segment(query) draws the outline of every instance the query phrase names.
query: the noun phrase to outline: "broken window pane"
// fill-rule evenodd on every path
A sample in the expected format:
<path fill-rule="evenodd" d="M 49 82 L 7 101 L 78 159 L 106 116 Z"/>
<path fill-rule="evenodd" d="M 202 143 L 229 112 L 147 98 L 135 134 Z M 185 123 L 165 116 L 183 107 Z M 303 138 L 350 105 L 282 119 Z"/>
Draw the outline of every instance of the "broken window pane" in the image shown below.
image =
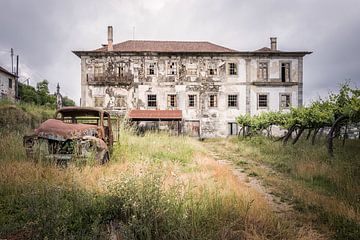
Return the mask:
<path fill-rule="evenodd" d="M 217 75 L 217 69 L 216 64 L 212 63 L 211 62 L 208 66 L 208 74 L 211 75 Z"/>
<path fill-rule="evenodd" d="M 281 81 L 284 82 L 290 82 L 290 63 L 281 63 Z"/>
<path fill-rule="evenodd" d="M 151 63 L 148 65 L 147 74 L 150 75 L 155 75 L 155 63 Z"/>
<path fill-rule="evenodd" d="M 281 94 L 280 97 L 280 108 L 282 109 L 291 107 L 291 99 L 290 94 Z"/>
<path fill-rule="evenodd" d="M 170 62 L 168 65 L 168 75 L 176 75 L 177 73 L 177 66 L 176 62 Z"/>

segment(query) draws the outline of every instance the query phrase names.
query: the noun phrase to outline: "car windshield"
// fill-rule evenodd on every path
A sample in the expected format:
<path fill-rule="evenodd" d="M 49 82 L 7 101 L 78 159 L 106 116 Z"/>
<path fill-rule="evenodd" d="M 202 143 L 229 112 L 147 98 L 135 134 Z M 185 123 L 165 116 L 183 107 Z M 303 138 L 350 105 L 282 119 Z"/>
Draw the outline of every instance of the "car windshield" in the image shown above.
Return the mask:
<path fill-rule="evenodd" d="M 87 110 L 76 109 L 72 110 L 61 110 L 57 113 L 56 118 L 57 119 L 62 121 L 66 123 L 71 123 L 75 124 L 78 123 L 95 125 L 99 126 L 100 124 L 100 115 L 101 115 L 99 111 L 91 110 Z"/>

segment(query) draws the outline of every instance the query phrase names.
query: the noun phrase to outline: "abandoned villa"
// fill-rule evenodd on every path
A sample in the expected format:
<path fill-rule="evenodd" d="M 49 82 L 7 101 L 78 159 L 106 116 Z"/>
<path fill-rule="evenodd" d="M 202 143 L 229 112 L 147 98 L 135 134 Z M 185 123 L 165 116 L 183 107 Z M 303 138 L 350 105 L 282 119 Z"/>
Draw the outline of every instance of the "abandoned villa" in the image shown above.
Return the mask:
<path fill-rule="evenodd" d="M 144 124 L 156 124 L 161 128 L 174 128 L 190 135 L 205 137 L 222 137 L 238 133 L 236 117 L 242 114 L 256 115 L 262 111 L 286 111 L 291 107 L 301 106 L 303 101 L 303 57 L 312 52 L 302 51 L 281 51 L 277 49 L 277 41 L 275 37 L 270 38 L 270 47 L 264 47 L 254 51 L 238 51 L 207 42 L 161 41 L 151 41 L 131 40 L 113 45 L 113 28 L 108 26 L 108 43 L 99 49 L 88 51 L 73 51 L 81 60 L 81 107 L 101 107 L 116 115 L 125 116 L 132 120 Z"/>

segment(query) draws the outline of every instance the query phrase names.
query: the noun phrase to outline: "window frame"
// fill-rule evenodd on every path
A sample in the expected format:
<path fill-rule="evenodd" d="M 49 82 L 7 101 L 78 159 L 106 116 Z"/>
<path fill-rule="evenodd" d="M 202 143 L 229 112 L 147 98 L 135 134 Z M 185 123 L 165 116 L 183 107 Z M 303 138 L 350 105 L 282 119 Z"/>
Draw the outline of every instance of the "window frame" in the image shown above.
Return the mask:
<path fill-rule="evenodd" d="M 238 74 L 238 67 L 236 62 L 229 62 L 227 63 L 228 69 L 228 75 L 233 76 L 237 76 Z M 235 72 L 232 72 L 232 68 L 233 70 Z M 234 66 L 234 68 L 230 67 L 233 66 Z"/>
<path fill-rule="evenodd" d="M 13 79 L 9 78 L 8 79 L 8 88 L 11 89 L 13 88 Z"/>
<path fill-rule="evenodd" d="M 175 93 L 171 93 L 167 94 L 167 108 L 172 108 L 170 109 L 176 108 L 178 107 L 177 98 L 177 94 Z M 171 103 L 172 101 L 171 97 L 174 97 L 174 104 L 172 107 Z"/>
<path fill-rule="evenodd" d="M 230 108 L 238 108 L 239 103 L 239 99 L 238 94 L 228 94 L 227 97 L 227 107 Z M 234 99 L 230 100 L 230 97 L 236 97 L 235 104 L 235 106 L 230 106 L 230 101 L 234 101 Z"/>
<path fill-rule="evenodd" d="M 156 76 L 157 73 L 156 68 L 156 64 L 157 66 L 156 62 L 148 62 L 146 66 L 146 76 Z M 153 71 L 153 73 L 150 72 Z"/>
<path fill-rule="evenodd" d="M 268 81 L 269 79 L 269 61 L 260 60 L 259 62 L 258 60 L 258 78 L 259 80 Z M 262 64 L 266 64 L 266 78 L 264 78 L 263 73 L 263 67 L 260 65 L 264 65 Z"/>
<path fill-rule="evenodd" d="M 197 108 L 198 104 L 197 102 L 198 98 L 197 94 L 193 94 L 191 93 L 187 95 L 187 107 L 190 108 Z M 190 106 L 190 101 L 191 103 L 190 96 L 194 96 L 194 101 L 193 99 L 194 105 L 195 106 Z"/>
<path fill-rule="evenodd" d="M 257 109 L 268 109 L 269 107 L 269 93 L 257 93 Z M 266 106 L 260 106 L 260 96 L 266 96 Z"/>
<path fill-rule="evenodd" d="M 127 96 L 125 95 L 118 95 L 116 96 L 115 97 L 115 101 L 114 108 L 117 109 L 126 109 L 127 107 Z M 121 99 L 123 99 L 124 106 L 118 106 L 117 104 L 119 99 L 123 98 Z"/>
<path fill-rule="evenodd" d="M 207 68 L 207 72 L 209 76 L 217 76 L 218 74 L 218 68 L 216 63 L 214 63 L 210 62 L 209 64 L 208 62 Z M 211 71 L 214 71 L 212 75 L 211 72 Z"/>
<path fill-rule="evenodd" d="M 167 65 L 167 72 L 166 72 L 168 76 L 176 76 L 178 73 L 178 62 L 176 61 L 172 61 L 172 60 L 168 62 Z M 171 70 L 169 69 L 175 69 L 174 73 L 170 73 Z M 169 67 L 171 66 L 175 66 L 175 68 Z"/>
<path fill-rule="evenodd" d="M 158 104 L 157 103 L 157 95 L 155 94 L 147 94 L 147 108 L 157 108 Z M 148 104 L 151 102 L 155 102 L 155 106 Z M 150 99 L 148 98 L 153 97 L 154 95 L 155 99 Z"/>
<path fill-rule="evenodd" d="M 210 93 L 208 96 L 208 107 L 211 108 L 217 108 L 218 106 L 218 94 L 214 93 Z M 214 96 L 215 97 L 214 102 L 215 103 L 214 106 L 211 106 L 211 101 L 212 103 L 211 98 L 211 96 Z"/>
<path fill-rule="evenodd" d="M 281 110 L 286 109 L 290 109 L 292 106 L 292 97 L 291 93 L 280 93 L 279 96 L 279 109 Z M 282 104 L 282 96 L 289 96 L 289 105 L 288 107 L 284 106 L 283 108 Z M 285 103 L 286 105 L 286 102 Z"/>
<path fill-rule="evenodd" d="M 94 96 L 94 107 L 99 107 L 103 108 L 104 106 L 105 100 L 105 96 L 103 95 L 96 95 L 98 96 Z M 99 106 L 95 103 L 97 103 L 97 99 L 101 99 L 102 103 L 101 106 Z"/>
<path fill-rule="evenodd" d="M 291 74 L 292 71 L 291 70 L 292 64 L 291 66 L 291 61 L 280 61 L 280 72 L 279 70 L 280 76 L 280 82 L 287 83 L 285 82 L 290 82 L 292 81 Z M 286 72 L 284 73 L 285 75 L 285 81 L 283 81 L 282 75 L 283 64 L 287 64 L 289 65 L 288 76 L 288 81 L 286 81 Z"/>

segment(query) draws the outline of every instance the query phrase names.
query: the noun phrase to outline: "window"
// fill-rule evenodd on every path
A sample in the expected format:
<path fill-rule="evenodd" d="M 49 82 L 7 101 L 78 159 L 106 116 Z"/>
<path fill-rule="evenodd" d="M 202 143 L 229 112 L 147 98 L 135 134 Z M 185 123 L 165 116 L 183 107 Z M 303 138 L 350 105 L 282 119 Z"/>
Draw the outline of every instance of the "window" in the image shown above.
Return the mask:
<path fill-rule="evenodd" d="M 281 63 L 281 81 L 284 82 L 290 82 L 290 63 Z"/>
<path fill-rule="evenodd" d="M 195 63 L 190 63 L 192 64 L 188 64 L 186 67 L 186 74 L 189 75 L 197 76 L 198 69 L 197 68 L 197 64 Z"/>
<path fill-rule="evenodd" d="M 148 66 L 147 71 L 147 75 L 155 75 L 155 63 L 150 63 Z"/>
<path fill-rule="evenodd" d="M 8 84 L 9 88 L 13 88 L 12 87 L 13 84 L 12 79 L 9 78 L 8 80 L 9 80 Z"/>
<path fill-rule="evenodd" d="M 147 96 L 148 103 L 147 106 L 150 107 L 156 107 L 157 105 L 157 99 L 156 95 L 152 94 L 151 94 Z"/>
<path fill-rule="evenodd" d="M 268 63 L 264 62 L 260 62 L 259 65 L 259 79 L 266 80 L 268 79 Z"/>
<path fill-rule="evenodd" d="M 266 94 L 259 94 L 258 97 L 258 107 L 261 108 L 267 108 L 268 106 L 268 95 Z"/>
<path fill-rule="evenodd" d="M 102 96 L 96 96 L 98 97 L 94 97 L 95 102 L 94 103 L 95 107 L 103 107 L 104 105 L 104 97 Z"/>
<path fill-rule="evenodd" d="M 168 65 L 168 75 L 176 75 L 177 73 L 177 66 L 176 62 L 170 62 Z"/>
<path fill-rule="evenodd" d="M 127 104 L 126 105 L 126 100 L 125 96 L 118 96 L 116 97 L 115 98 L 115 107 L 118 108 L 126 108 Z"/>
<path fill-rule="evenodd" d="M 94 69 L 94 74 L 95 76 L 99 76 L 103 74 L 103 67 L 101 66 L 95 66 Z"/>
<path fill-rule="evenodd" d="M 167 105 L 169 108 L 173 107 L 177 107 L 177 102 L 176 95 L 174 94 L 169 94 L 167 97 Z"/>
<path fill-rule="evenodd" d="M 217 107 L 217 96 L 216 94 L 213 94 L 209 95 L 209 107 Z"/>
<path fill-rule="evenodd" d="M 233 123 L 228 123 L 229 135 L 237 135 L 238 131 L 238 127 L 237 123 L 231 122 Z"/>
<path fill-rule="evenodd" d="M 237 107 L 237 95 L 228 95 L 228 107 Z"/>
<path fill-rule="evenodd" d="M 280 109 L 288 108 L 291 107 L 291 98 L 290 94 L 280 94 Z"/>
<path fill-rule="evenodd" d="M 237 67 L 235 63 L 230 63 L 228 64 L 229 68 L 229 75 L 237 75 Z"/>
<path fill-rule="evenodd" d="M 212 63 L 208 65 L 208 74 L 211 75 L 217 75 L 217 69 L 216 64 L 212 64 Z"/>
<path fill-rule="evenodd" d="M 198 96 L 194 95 L 188 95 L 188 107 L 196 107 L 196 103 L 197 99 L 195 98 Z"/>
<path fill-rule="evenodd" d="M 121 67 L 117 67 L 117 73 L 118 77 L 124 77 L 124 66 L 119 66 Z"/>

